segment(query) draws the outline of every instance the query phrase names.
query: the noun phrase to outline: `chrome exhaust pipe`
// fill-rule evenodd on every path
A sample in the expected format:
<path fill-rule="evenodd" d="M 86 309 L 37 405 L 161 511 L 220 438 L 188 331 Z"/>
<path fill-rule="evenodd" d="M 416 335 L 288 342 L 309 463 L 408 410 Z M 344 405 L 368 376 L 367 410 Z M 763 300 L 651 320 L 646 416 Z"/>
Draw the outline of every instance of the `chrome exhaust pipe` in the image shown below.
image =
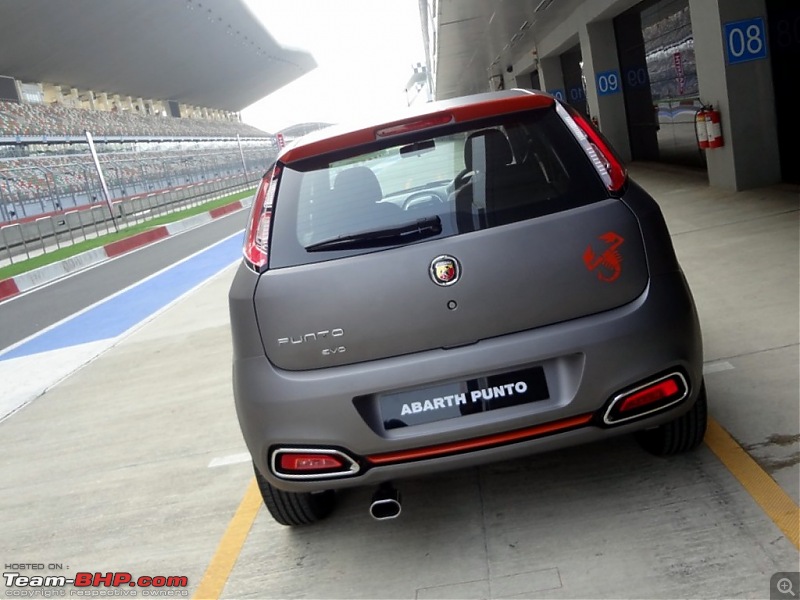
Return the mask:
<path fill-rule="evenodd" d="M 393 519 L 400 515 L 401 511 L 401 501 L 399 492 L 388 482 L 380 485 L 378 489 L 373 495 L 369 510 L 371 516 L 377 520 L 384 520 Z"/>

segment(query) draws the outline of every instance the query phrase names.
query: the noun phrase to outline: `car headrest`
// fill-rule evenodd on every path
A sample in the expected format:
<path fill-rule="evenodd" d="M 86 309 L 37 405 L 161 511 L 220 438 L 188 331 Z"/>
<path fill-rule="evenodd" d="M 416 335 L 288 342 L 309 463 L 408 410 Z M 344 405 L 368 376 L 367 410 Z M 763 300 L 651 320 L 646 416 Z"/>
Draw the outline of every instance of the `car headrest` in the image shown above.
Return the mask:
<path fill-rule="evenodd" d="M 360 166 L 350 168 L 343 171 L 338 174 L 334 182 L 334 191 L 340 194 L 346 194 L 350 200 L 365 204 L 378 202 L 383 196 L 381 187 L 379 182 L 372 170 L 367 167 Z"/>
<path fill-rule="evenodd" d="M 470 134 L 466 141 L 464 149 L 464 159 L 467 170 L 473 170 L 473 154 L 482 151 L 486 158 L 486 166 L 488 170 L 494 167 L 507 165 L 511 163 L 513 158 L 512 150 L 508 141 L 504 134 L 499 129 L 484 129 Z"/>

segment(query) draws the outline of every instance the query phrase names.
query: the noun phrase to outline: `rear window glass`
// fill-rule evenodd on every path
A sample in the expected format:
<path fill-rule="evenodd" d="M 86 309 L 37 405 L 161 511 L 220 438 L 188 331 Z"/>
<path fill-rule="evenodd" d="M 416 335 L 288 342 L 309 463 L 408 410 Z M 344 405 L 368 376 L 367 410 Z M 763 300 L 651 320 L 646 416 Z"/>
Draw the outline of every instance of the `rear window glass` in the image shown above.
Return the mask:
<path fill-rule="evenodd" d="M 602 200 L 608 196 L 591 164 L 553 110 L 540 110 L 464 127 L 440 128 L 437 136 L 405 138 L 394 145 L 375 146 L 356 154 L 330 156 L 284 167 L 275 202 L 270 257 L 270 268 L 298 265 L 481 230 L 535 218 Z"/>

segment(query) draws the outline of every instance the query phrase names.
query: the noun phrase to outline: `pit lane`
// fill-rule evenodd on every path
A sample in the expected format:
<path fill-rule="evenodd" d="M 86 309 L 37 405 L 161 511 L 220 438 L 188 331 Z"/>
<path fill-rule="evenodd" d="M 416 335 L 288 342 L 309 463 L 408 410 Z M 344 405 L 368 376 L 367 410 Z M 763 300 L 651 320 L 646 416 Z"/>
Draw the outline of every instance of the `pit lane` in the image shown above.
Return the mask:
<path fill-rule="evenodd" d="M 124 571 L 137 576 L 187 576 L 194 597 L 253 598 L 388 598 L 769 597 L 771 577 L 781 571 L 798 571 L 797 528 L 798 476 L 798 258 L 797 195 L 793 192 L 723 194 L 690 173 L 643 166 L 633 173 L 662 203 L 681 260 L 697 301 L 704 333 L 710 413 L 719 428 L 697 452 L 665 459 L 652 457 L 627 438 L 429 478 L 399 482 L 404 508 L 399 519 L 376 523 L 366 513 L 372 489 L 346 491 L 332 517 L 310 528 L 290 529 L 276 525 L 260 506 L 233 409 L 226 295 L 234 267 L 225 268 L 151 320 L 117 340 L 111 348 L 0 424 L 0 500 L 4 509 L 4 533 L 0 542 L 4 563 L 62 564 L 48 574 Z M 783 495 L 792 502 L 775 513 L 759 505 L 758 494 Z M 794 537 L 781 529 L 780 511 L 794 524 Z M 739 480 L 740 452 L 753 463 Z M 729 432 L 734 446 L 724 446 Z"/>

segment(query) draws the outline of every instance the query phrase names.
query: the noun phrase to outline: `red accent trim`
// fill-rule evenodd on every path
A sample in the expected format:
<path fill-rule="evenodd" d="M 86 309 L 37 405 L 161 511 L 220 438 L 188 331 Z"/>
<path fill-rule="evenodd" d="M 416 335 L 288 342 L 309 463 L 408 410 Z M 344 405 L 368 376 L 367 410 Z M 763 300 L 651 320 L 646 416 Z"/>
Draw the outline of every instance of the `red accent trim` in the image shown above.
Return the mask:
<path fill-rule="evenodd" d="M 214 219 L 236 211 L 241 209 L 243 204 L 239 201 L 213 209 L 209 211 L 210 218 Z"/>
<path fill-rule="evenodd" d="M 461 103 L 450 101 L 429 104 L 419 112 L 398 120 L 394 120 L 364 128 L 342 129 L 330 128 L 308 136 L 305 142 L 300 141 L 279 155 L 278 160 L 285 164 L 311 157 L 371 143 L 375 141 L 377 131 L 389 129 L 418 121 L 429 120 L 437 126 L 441 126 L 436 120 L 448 119 L 451 115 L 455 122 L 466 122 L 494 116 L 534 109 L 550 107 L 556 102 L 551 96 L 532 93 L 522 93 L 518 95 L 506 96 L 481 102 Z"/>
<path fill-rule="evenodd" d="M 19 293 L 20 291 L 18 287 L 13 278 L 8 278 L 10 279 L 0 280 L 0 300 L 13 296 Z"/>
<path fill-rule="evenodd" d="M 593 414 L 586 414 L 547 423 L 528 428 L 461 441 L 413 449 L 367 456 L 367 460 L 374 465 L 383 465 L 437 457 L 522 441 L 586 425 L 592 420 Z"/>
<path fill-rule="evenodd" d="M 162 226 L 152 230 L 140 233 L 129 238 L 124 239 L 108 244 L 104 247 L 106 254 L 109 258 L 122 254 L 134 249 L 167 237 L 169 234 L 167 228 Z"/>
<path fill-rule="evenodd" d="M 476 120 L 494 116 L 535 109 L 547 108 L 553 106 L 555 102 L 554 98 L 548 95 L 526 93 L 521 95 L 501 98 L 467 105 L 452 110 L 457 122 L 462 122 Z"/>

